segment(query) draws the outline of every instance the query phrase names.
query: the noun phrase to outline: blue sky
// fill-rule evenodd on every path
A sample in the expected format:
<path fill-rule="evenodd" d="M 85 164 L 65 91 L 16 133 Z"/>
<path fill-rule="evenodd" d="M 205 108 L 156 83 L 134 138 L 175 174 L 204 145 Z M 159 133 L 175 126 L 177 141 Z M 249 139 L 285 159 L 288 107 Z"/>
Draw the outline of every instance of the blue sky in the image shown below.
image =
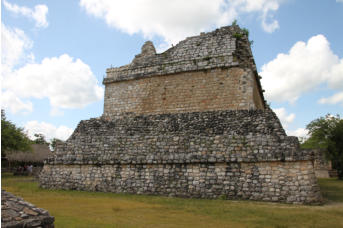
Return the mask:
<path fill-rule="evenodd" d="M 103 109 L 103 89 L 102 80 L 105 75 L 106 68 L 130 63 L 146 40 L 152 40 L 159 52 L 163 51 L 186 37 L 213 30 L 218 27 L 228 25 L 236 18 L 241 27 L 249 28 L 250 39 L 254 41 L 252 48 L 256 64 L 262 78 L 262 83 L 267 101 L 278 115 L 288 133 L 292 135 L 304 136 L 306 132 L 303 128 L 312 120 L 328 113 L 343 115 L 343 0 L 210 0 L 173 0 L 147 0 L 105 1 L 90 0 L 70 1 L 8 0 L 2 1 L 1 8 L 2 33 L 1 48 L 1 106 L 6 112 L 7 118 L 25 129 L 31 137 L 34 133 L 44 133 L 48 139 L 55 137 L 65 139 L 71 134 L 80 120 L 101 116 Z"/>

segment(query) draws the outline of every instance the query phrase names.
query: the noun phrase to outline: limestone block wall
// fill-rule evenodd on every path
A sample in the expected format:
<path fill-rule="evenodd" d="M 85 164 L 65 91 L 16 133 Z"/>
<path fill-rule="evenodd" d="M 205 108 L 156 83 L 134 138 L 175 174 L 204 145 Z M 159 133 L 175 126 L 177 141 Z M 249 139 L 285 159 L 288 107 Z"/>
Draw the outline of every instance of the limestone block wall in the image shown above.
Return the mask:
<path fill-rule="evenodd" d="M 264 161 L 294 160 L 308 156 L 298 150 L 299 144 L 295 137 L 287 137 L 276 115 L 270 110 L 245 110 L 235 111 L 220 111 L 134 116 L 127 115 L 116 119 L 96 118 L 80 122 L 72 135 L 66 142 L 58 146 L 53 156 L 48 159 L 48 163 L 59 164 L 103 164 L 126 163 L 148 163 L 167 162 L 171 163 L 198 162 L 224 162 L 243 161 L 247 162 Z"/>
<path fill-rule="evenodd" d="M 242 199 L 248 199 L 297 203 L 318 203 L 321 199 L 313 168 L 313 155 L 311 151 L 300 150 L 297 138 L 287 136 L 274 112 L 266 106 L 247 34 L 237 26 L 226 26 L 211 32 L 188 38 L 161 54 L 157 54 L 152 42 L 145 42 L 141 51 L 129 65 L 107 69 L 103 82 L 105 86 L 104 113 L 101 117 L 80 122 L 71 137 L 64 143 L 58 144 L 53 155 L 47 159 L 40 176 L 40 185 L 45 188 L 54 188 L 167 195 L 171 196 Z"/>
<path fill-rule="evenodd" d="M 241 65 L 237 60 L 244 59 L 244 65 L 248 65 L 252 68 L 256 68 L 253 59 L 251 58 L 252 54 L 245 51 L 238 53 L 238 49 L 250 49 L 250 44 L 248 39 L 246 36 L 242 36 L 238 44 L 238 39 L 233 36 L 243 31 L 237 26 L 227 26 L 208 33 L 204 33 L 199 36 L 189 37 L 162 53 L 157 54 L 153 51 L 145 52 L 145 48 L 152 45 L 143 45 L 141 54 L 136 55 L 131 63 L 120 67 L 110 68 L 106 71 L 107 75 L 103 82 L 105 84 L 119 81 L 136 79 L 148 77 L 152 75 L 166 75 L 183 72 L 199 71 L 216 68 L 226 68 Z"/>
<path fill-rule="evenodd" d="M 162 53 L 157 54 L 152 42 L 147 42 L 143 45 L 141 53 L 135 56 L 131 63 L 124 66 L 106 69 L 107 74 L 103 81 L 105 86 L 104 115 L 120 115 L 126 112 L 132 112 L 138 114 L 153 114 L 226 110 L 265 109 L 265 103 L 261 86 L 252 54 L 248 37 L 238 26 L 227 26 L 208 33 L 203 33 L 198 36 L 189 37 Z"/>
<path fill-rule="evenodd" d="M 243 162 L 221 163 L 191 163 L 169 164 L 136 164 L 92 165 L 45 165 L 43 171 L 43 175 L 41 179 L 41 186 L 45 188 L 57 188 L 107 192 L 145 194 L 185 197 L 210 198 L 224 197 L 228 199 L 244 199 L 293 203 L 318 203 L 320 194 L 313 171 L 313 164 L 309 161 L 298 161 L 296 162 L 265 162 L 247 163 Z"/>
<path fill-rule="evenodd" d="M 262 100 L 256 90 L 256 84 L 253 73 L 250 69 L 234 68 L 227 69 L 214 69 L 206 71 L 181 73 L 172 75 L 152 77 L 135 80 L 130 80 L 107 84 L 106 87 L 104 101 L 104 115 L 112 115 L 121 114 L 127 112 L 133 112 L 139 114 L 155 114 L 168 113 L 191 112 L 222 110 L 228 110 L 226 109 L 237 110 L 263 108 Z"/>
<path fill-rule="evenodd" d="M 315 174 L 317 178 L 330 178 L 329 171 L 333 169 L 332 168 L 331 161 L 328 161 L 325 156 L 325 150 L 321 149 L 312 149 L 312 150 L 314 153 L 314 166 Z"/>
<path fill-rule="evenodd" d="M 66 143 L 58 144 L 56 151 L 53 156 L 48 159 L 40 176 L 40 185 L 45 188 L 55 188 L 120 192 L 214 198 L 221 197 L 302 203 L 314 203 L 320 201 L 320 193 L 317 185 L 311 160 L 313 156 L 310 151 L 301 151 L 296 137 L 287 137 L 275 114 L 269 109 L 263 110 L 215 111 L 151 115 L 139 115 L 129 114 L 114 118 L 102 117 L 81 122 Z"/>

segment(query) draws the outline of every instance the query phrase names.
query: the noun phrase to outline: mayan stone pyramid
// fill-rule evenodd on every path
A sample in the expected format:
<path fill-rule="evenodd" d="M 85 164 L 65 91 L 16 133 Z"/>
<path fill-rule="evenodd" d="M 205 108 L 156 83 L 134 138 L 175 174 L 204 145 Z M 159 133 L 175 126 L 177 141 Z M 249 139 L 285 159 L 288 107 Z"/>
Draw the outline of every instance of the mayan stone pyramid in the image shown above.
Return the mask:
<path fill-rule="evenodd" d="M 40 179 L 41 188 L 50 188 L 160 195 L 185 197 L 243 199 L 297 203 L 318 203 L 322 199 L 314 173 L 312 152 L 299 149 L 298 138 L 287 136 L 277 116 L 266 104 L 247 35 L 237 26 L 229 26 L 188 38 L 163 53 L 157 54 L 151 41 L 146 42 L 130 64 L 116 68 L 107 69 L 107 75 L 103 82 L 105 86 L 104 112 L 101 117 L 81 121 L 71 136 L 66 142 L 58 144 L 52 157 L 46 160 Z"/>

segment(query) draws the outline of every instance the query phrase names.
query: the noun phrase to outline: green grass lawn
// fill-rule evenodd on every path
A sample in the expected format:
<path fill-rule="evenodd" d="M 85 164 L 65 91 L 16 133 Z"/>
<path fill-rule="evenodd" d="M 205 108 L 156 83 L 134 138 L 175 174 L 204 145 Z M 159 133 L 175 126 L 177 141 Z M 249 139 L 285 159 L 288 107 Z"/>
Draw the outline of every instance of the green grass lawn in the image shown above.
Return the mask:
<path fill-rule="evenodd" d="M 38 187 L 38 183 L 30 177 L 18 177 L 7 174 L 2 174 L 2 189 L 21 197 L 37 206 L 48 210 L 55 218 L 55 224 L 56 228 L 65 227 L 75 227 L 79 228 L 86 227 L 183 227 L 298 227 L 343 227 L 343 181 L 331 179 L 320 179 L 319 183 L 326 202 L 323 206 L 306 206 L 259 202 L 245 201 L 212 200 L 196 199 L 187 199 L 151 196 L 90 192 L 54 190 L 46 190 Z"/>

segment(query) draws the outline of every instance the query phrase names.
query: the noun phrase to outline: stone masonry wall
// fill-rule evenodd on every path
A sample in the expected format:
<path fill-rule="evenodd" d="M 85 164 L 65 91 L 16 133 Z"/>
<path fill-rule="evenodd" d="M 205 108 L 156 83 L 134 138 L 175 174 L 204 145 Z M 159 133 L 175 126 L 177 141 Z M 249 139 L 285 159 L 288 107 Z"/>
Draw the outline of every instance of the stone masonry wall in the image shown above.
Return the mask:
<path fill-rule="evenodd" d="M 8 192 L 1 190 L 1 227 L 4 228 L 26 227 L 49 228 L 54 228 L 54 217 L 49 215 L 48 211 L 41 208 L 38 208 L 34 205 Z"/>
<path fill-rule="evenodd" d="M 80 122 L 71 137 L 64 143 L 57 144 L 55 153 L 46 161 L 40 176 L 40 185 L 45 188 L 54 188 L 167 195 L 172 196 L 241 199 L 247 199 L 296 203 L 318 203 L 321 199 L 313 168 L 313 152 L 299 149 L 299 143 L 296 137 L 287 137 L 275 113 L 266 106 L 247 34 L 236 25 L 221 28 L 211 32 L 188 38 L 161 54 L 157 54 L 152 42 L 146 42 L 130 64 L 120 67 L 107 69 L 103 82 L 105 86 L 104 113 L 101 117 Z"/>
<path fill-rule="evenodd" d="M 287 137 L 276 115 L 270 109 L 264 110 L 251 110 L 202 112 L 137 116 L 132 114 L 113 118 L 104 117 L 81 122 L 66 143 L 59 144 L 53 157 L 47 160 L 40 177 L 41 186 L 45 188 L 56 188 L 121 192 L 215 198 L 222 196 L 233 198 L 250 199 L 299 203 L 314 203 L 320 201 L 320 195 L 313 171 L 312 155 L 309 151 L 300 151 L 298 140 L 294 137 Z"/>
<path fill-rule="evenodd" d="M 325 156 L 325 150 L 321 149 L 312 149 L 312 150 L 314 153 L 314 166 L 315 174 L 317 178 L 330 178 L 329 171 L 333 169 L 332 168 L 331 161 L 328 160 Z"/>
<path fill-rule="evenodd" d="M 120 114 L 124 112 L 133 112 L 139 114 L 155 114 L 168 113 L 191 112 L 218 110 L 227 110 L 250 109 L 263 108 L 262 100 L 256 92 L 256 84 L 254 81 L 254 75 L 251 70 L 238 68 L 230 68 L 228 69 L 214 69 L 202 72 L 194 72 L 180 73 L 172 75 L 155 77 L 144 78 L 139 80 L 131 80 L 108 84 L 106 86 L 104 102 L 104 115 L 111 115 Z"/>
<path fill-rule="evenodd" d="M 131 116 L 128 114 L 117 119 L 96 118 L 80 122 L 71 137 L 64 144 L 59 144 L 53 156 L 48 159 L 48 163 L 57 164 L 78 164 L 151 163 L 166 162 L 170 163 L 199 162 L 228 162 L 243 161 L 247 162 L 309 159 L 308 155 L 298 151 L 299 143 L 295 137 L 287 137 L 273 110 L 261 110 L 217 111 L 171 114 Z"/>
<path fill-rule="evenodd" d="M 244 199 L 270 201 L 293 203 L 318 203 L 319 196 L 319 191 L 313 171 L 313 164 L 309 161 L 298 161 L 296 162 L 265 162 L 247 163 L 243 162 L 221 163 L 198 163 L 164 164 L 124 164 L 104 165 L 45 165 L 41 182 L 41 186 L 45 188 L 56 188 L 107 192 L 145 194 L 186 197 L 209 198 L 224 197 L 228 199 Z"/>
<path fill-rule="evenodd" d="M 227 26 L 208 33 L 203 33 L 199 36 L 189 37 L 163 53 L 157 54 L 152 42 L 148 41 L 143 45 L 141 53 L 137 55 L 131 63 L 125 66 L 107 69 L 107 74 L 103 81 L 105 86 L 104 115 L 119 115 L 126 112 L 133 112 L 137 114 L 153 114 L 186 112 L 209 111 L 213 110 L 264 109 L 265 105 L 263 93 L 250 47 L 249 39 L 238 26 Z"/>
<path fill-rule="evenodd" d="M 237 47 L 237 39 L 232 35 L 241 31 L 238 27 L 223 27 L 222 29 L 218 29 L 213 32 L 208 33 L 204 33 L 199 36 L 190 37 L 182 41 L 173 47 L 160 54 L 156 54 L 152 53 L 146 54 L 142 47 L 142 53 L 136 56 L 132 63 L 120 67 L 107 69 L 107 75 L 104 80 L 104 84 L 126 80 L 145 78 L 150 76 L 174 74 L 182 72 L 199 71 L 216 68 L 229 67 L 234 67 L 239 65 L 238 59 L 235 54 Z M 242 39 L 247 39 L 246 37 L 242 37 Z"/>
<path fill-rule="evenodd" d="M 264 99 L 259 90 L 259 88 L 258 81 L 254 80 L 253 81 L 253 102 L 255 105 L 257 109 L 261 109 L 265 108 L 265 101 L 262 99 Z"/>
<path fill-rule="evenodd" d="M 250 43 L 247 37 L 238 26 L 227 26 L 208 33 L 202 33 L 198 36 L 189 37 L 162 53 L 156 54 L 151 42 L 147 42 L 143 45 L 141 54 L 138 54 L 131 63 L 124 66 L 106 69 L 107 75 L 103 82 L 105 84 L 127 80 L 146 78 L 152 76 L 173 74 L 183 72 L 200 71 L 217 68 L 227 68 L 236 67 L 249 68 L 256 73 L 256 67 L 250 47 Z"/>

